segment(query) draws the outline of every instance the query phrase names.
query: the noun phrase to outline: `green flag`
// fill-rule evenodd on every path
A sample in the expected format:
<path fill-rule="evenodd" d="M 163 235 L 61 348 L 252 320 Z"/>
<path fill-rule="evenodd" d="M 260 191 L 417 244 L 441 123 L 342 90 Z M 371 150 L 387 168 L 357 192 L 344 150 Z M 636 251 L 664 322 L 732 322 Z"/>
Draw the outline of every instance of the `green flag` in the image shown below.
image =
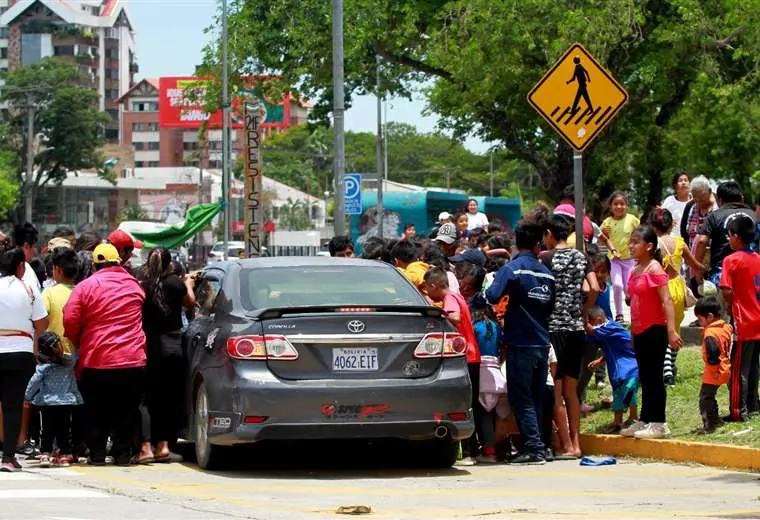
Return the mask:
<path fill-rule="evenodd" d="M 149 232 L 131 233 L 135 239 L 145 242 L 145 248 L 163 247 L 170 249 L 178 246 L 188 241 L 209 224 L 209 223 L 216 215 L 222 211 L 225 203 L 209 203 L 199 204 L 191 207 L 187 210 L 184 221 L 157 232 Z"/>

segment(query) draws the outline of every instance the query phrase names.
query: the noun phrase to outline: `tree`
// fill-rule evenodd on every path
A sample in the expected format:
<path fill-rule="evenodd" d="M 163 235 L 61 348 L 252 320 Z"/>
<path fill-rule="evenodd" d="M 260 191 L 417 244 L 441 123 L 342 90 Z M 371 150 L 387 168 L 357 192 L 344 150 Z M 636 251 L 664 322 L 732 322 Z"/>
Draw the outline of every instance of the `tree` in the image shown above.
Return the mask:
<path fill-rule="evenodd" d="M 113 171 L 104 165 L 104 158 L 98 149 L 104 142 L 104 126 L 110 117 L 98 109 L 98 92 L 79 86 L 81 81 L 77 66 L 55 58 L 47 58 L 35 64 L 18 68 L 1 76 L 5 83 L 0 94 L 0 99 L 8 102 L 9 108 L 7 149 L 13 151 L 16 157 L 14 162 L 19 170 L 15 176 L 20 180 L 22 193 L 35 201 L 41 188 L 49 183 L 60 184 L 71 172 L 96 168 L 102 177 L 113 180 L 115 176 Z M 34 152 L 34 173 L 30 179 L 25 179 L 20 170 L 26 165 L 27 149 L 28 109 L 33 108 L 33 128 L 35 135 Z M 22 213 L 18 210 L 15 215 L 16 222 L 21 219 Z"/>
<path fill-rule="evenodd" d="M 628 105 L 615 122 L 585 154 L 585 175 L 598 199 L 615 188 L 632 187 L 640 204 L 655 204 L 662 196 L 663 176 L 678 168 L 696 168 L 708 159 L 714 169 L 735 170 L 737 154 L 742 168 L 758 161 L 758 151 L 747 146 L 753 139 L 717 137 L 723 122 L 721 116 L 708 121 L 703 114 L 718 113 L 721 98 L 730 103 L 728 96 L 741 95 L 755 108 L 760 54 L 760 3 L 750 0 L 674 0 L 578 2 L 567 0 L 347 0 L 344 11 L 345 77 L 347 103 L 355 93 L 376 92 L 377 55 L 382 58 L 380 91 L 385 94 L 407 96 L 421 84 L 430 110 L 440 115 L 440 128 L 452 131 L 456 138 L 473 133 L 506 149 L 513 158 L 531 164 L 552 199 L 572 180 L 572 152 L 526 103 L 526 94 L 573 41 L 583 42 L 625 86 L 631 96 Z M 331 3 L 318 0 L 240 0 L 233 4 L 230 29 L 233 82 L 243 73 L 269 75 L 268 88 L 292 93 L 314 101 L 313 118 L 325 121 L 331 106 Z M 208 45 L 200 71 L 214 75 L 219 69 L 219 42 Z M 732 131 L 753 126 L 752 111 L 730 111 Z M 697 141 L 701 145 L 694 155 L 672 154 L 671 144 Z M 708 152 L 715 137 L 726 152 L 718 156 Z M 685 129 L 677 125 L 683 117 L 699 126 Z"/>
<path fill-rule="evenodd" d="M 5 219 L 8 213 L 16 207 L 18 200 L 19 185 L 17 179 L 17 169 L 14 163 L 15 158 L 13 154 L 4 150 L 0 150 L 0 219 Z"/>
<path fill-rule="evenodd" d="M 303 200 L 296 200 L 288 199 L 287 203 L 278 208 L 278 222 L 280 227 L 285 230 L 297 231 L 313 229 L 312 222 L 310 216 L 310 206 L 308 202 Z"/>

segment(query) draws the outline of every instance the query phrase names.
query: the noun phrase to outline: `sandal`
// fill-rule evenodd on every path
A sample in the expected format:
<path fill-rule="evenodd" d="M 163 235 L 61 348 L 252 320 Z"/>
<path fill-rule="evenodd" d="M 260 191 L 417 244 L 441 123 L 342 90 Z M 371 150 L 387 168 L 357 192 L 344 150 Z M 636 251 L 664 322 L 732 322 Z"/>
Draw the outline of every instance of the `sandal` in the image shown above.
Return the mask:
<path fill-rule="evenodd" d="M 157 460 L 152 456 L 142 455 L 144 456 L 136 455 L 129 460 L 129 464 L 138 465 L 147 465 L 152 463 Z"/>
<path fill-rule="evenodd" d="M 620 434 L 622 427 L 623 426 L 614 424 L 612 425 L 611 425 L 603 431 L 604 434 L 611 435 Z"/>

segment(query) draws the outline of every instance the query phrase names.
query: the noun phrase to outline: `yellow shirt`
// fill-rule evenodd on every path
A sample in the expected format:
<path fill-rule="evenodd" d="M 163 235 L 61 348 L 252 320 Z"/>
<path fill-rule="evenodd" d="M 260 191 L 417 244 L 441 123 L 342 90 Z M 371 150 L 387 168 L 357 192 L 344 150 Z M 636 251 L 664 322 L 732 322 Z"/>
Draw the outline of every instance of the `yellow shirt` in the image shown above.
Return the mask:
<path fill-rule="evenodd" d="M 629 245 L 630 235 L 640 224 L 639 218 L 627 213 L 623 219 L 616 219 L 609 217 L 604 220 L 601 225 L 602 230 L 610 227 L 609 236 L 610 241 L 620 254 L 620 258 L 626 260 L 631 258 Z M 614 253 L 610 250 L 608 254 L 610 259 L 614 258 Z"/>
<path fill-rule="evenodd" d="M 66 284 L 59 283 L 42 291 L 42 297 L 44 305 L 48 313 L 49 321 L 48 330 L 55 333 L 61 338 L 65 354 L 71 355 L 75 351 L 73 344 L 64 336 L 63 313 L 63 309 L 69 298 L 74 287 Z"/>
<path fill-rule="evenodd" d="M 430 269 L 430 265 L 421 261 L 414 261 L 407 265 L 406 268 L 398 268 L 423 294 L 427 294 L 425 287 L 424 278 L 426 272 Z"/>

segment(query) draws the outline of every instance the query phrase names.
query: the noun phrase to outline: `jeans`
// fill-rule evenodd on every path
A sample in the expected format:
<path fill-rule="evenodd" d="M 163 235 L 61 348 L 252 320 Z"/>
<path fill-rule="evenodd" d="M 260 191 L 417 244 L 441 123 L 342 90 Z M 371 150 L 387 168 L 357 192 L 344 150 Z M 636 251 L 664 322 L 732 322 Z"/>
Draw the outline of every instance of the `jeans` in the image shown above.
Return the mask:
<path fill-rule="evenodd" d="M 3 414 L 3 459 L 13 459 L 21 427 L 21 420 L 26 387 L 35 370 L 35 360 L 32 353 L 20 352 L 0 354 L 0 404 Z"/>
<path fill-rule="evenodd" d="M 638 366 L 642 393 L 642 402 L 640 420 L 645 423 L 666 423 L 666 389 L 663 377 L 663 369 L 668 340 L 666 325 L 653 325 L 640 334 L 633 334 L 633 345 Z"/>
<path fill-rule="evenodd" d="M 130 459 L 133 437 L 138 429 L 139 406 L 145 392 L 145 368 L 110 369 L 98 369 L 84 368 L 80 382 L 80 389 L 85 402 L 85 412 L 88 425 L 87 429 L 91 460 L 101 462 L 105 461 L 107 440 L 110 434 L 112 441 L 112 456 L 120 463 L 125 463 Z"/>
<path fill-rule="evenodd" d="M 540 428 L 542 412 L 542 406 L 548 370 L 548 347 L 508 347 L 507 354 L 507 373 L 508 395 L 524 445 L 524 451 L 541 457 L 545 457 L 545 447 L 541 437 Z"/>

